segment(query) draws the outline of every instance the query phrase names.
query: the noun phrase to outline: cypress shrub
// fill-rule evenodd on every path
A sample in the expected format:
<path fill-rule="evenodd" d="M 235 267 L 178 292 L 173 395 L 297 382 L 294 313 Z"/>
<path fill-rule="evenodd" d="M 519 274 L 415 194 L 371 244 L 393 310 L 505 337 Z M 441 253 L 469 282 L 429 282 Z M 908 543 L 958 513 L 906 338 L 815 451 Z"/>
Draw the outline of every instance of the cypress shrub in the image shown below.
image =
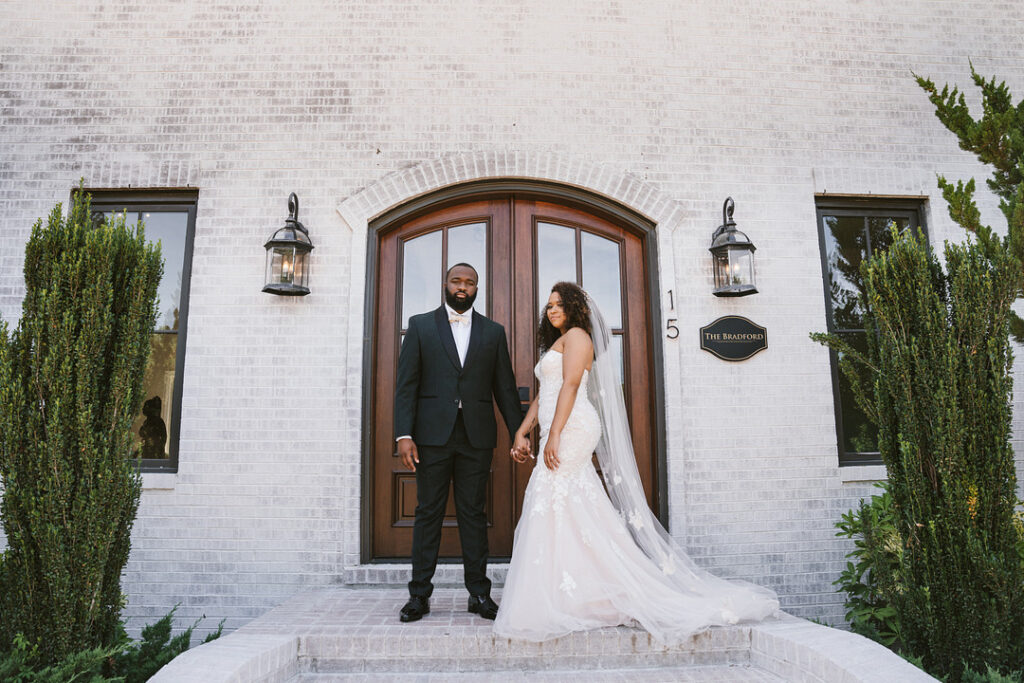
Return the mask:
<path fill-rule="evenodd" d="M 858 400 L 879 425 L 879 449 L 887 467 L 897 533 L 905 545 L 899 557 L 898 581 L 890 585 L 887 596 L 898 615 L 900 638 L 908 653 L 921 658 L 927 671 L 959 681 L 966 665 L 983 672 L 988 664 L 1004 671 L 1024 669 L 1024 569 L 1017 551 L 1019 539 L 1015 525 L 1016 479 L 1010 443 L 1012 354 L 1009 340 L 1010 308 L 1021 287 L 1021 263 L 1006 249 L 987 249 L 976 243 L 945 246 L 945 272 L 922 236 L 894 233 L 892 246 L 862 265 L 869 349 L 866 357 L 829 335 L 813 335 L 841 352 L 841 369 L 853 378 Z"/>
<path fill-rule="evenodd" d="M 21 320 L 13 333 L 0 326 L 0 479 L 4 488 L 0 517 L 9 545 L 0 564 L 0 650 L 10 650 L 18 633 L 37 651 L 40 665 L 52 664 L 72 654 L 114 643 L 121 605 L 120 574 L 128 558 L 131 528 L 138 508 L 141 479 L 131 457 L 134 447 L 131 422 L 141 409 L 141 389 L 156 313 L 156 294 L 163 267 L 158 246 L 146 243 L 142 227 L 128 227 L 123 216 L 96 227 L 91 218 L 89 198 L 78 191 L 66 220 L 58 204 L 45 223 L 36 222 L 26 247 L 24 271 L 26 287 Z"/>
<path fill-rule="evenodd" d="M 1014 105 L 1006 84 L 981 77 L 971 65 L 971 76 L 982 97 L 982 116 L 974 119 L 957 87 L 939 89 L 927 78 L 916 77 L 943 125 L 957 137 L 960 145 L 994 170 L 986 185 L 998 198 L 1008 228 L 1002 234 L 983 223 L 974 198 L 975 180 L 951 182 L 937 178 L 952 219 L 974 236 L 968 245 L 946 245 L 944 271 L 922 236 L 896 235 L 891 248 L 861 265 L 868 344 L 866 355 L 827 335 L 811 335 L 841 352 L 840 368 L 851 381 L 857 403 L 879 427 L 879 448 L 888 470 L 896 535 L 904 542 L 896 571 L 885 568 L 873 583 L 896 612 L 898 630 L 906 655 L 920 659 L 929 672 L 955 681 L 1024 671 L 1024 528 L 1016 504 L 1016 481 L 1010 444 L 1012 355 L 1009 337 L 1024 343 L 1024 320 L 1009 308 L 1024 290 L 1024 101 Z M 873 562 L 878 552 L 860 556 Z M 869 547 L 877 540 L 864 536 Z"/>

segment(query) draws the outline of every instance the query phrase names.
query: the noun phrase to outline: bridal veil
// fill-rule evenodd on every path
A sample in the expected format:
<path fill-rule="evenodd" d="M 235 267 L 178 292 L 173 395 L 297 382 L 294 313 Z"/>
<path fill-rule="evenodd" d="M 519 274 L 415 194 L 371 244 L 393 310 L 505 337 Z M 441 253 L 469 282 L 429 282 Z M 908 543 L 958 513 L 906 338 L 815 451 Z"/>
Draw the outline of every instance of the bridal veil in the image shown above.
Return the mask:
<path fill-rule="evenodd" d="M 701 598 L 701 602 L 719 603 L 722 608 L 722 618 L 725 623 L 761 619 L 774 613 L 780 607 L 776 594 L 769 589 L 747 582 L 721 579 L 700 568 L 672 538 L 649 508 L 636 464 L 616 359 L 611 351 L 611 332 L 589 294 L 587 300 L 595 354 L 589 382 L 590 399 L 601 419 L 602 433 L 596 451 L 608 496 L 638 547 L 660 570 L 665 579 L 681 593 Z M 655 634 L 657 640 L 672 640 L 669 633 Z"/>

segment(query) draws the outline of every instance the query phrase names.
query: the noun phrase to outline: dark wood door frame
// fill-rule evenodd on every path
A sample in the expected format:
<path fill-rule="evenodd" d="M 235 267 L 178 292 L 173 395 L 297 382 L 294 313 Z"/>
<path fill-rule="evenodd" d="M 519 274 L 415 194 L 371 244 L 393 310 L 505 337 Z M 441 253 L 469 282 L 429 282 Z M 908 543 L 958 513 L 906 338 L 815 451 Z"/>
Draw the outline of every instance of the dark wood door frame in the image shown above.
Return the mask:
<path fill-rule="evenodd" d="M 386 212 L 371 220 L 368 227 L 366 262 L 366 288 L 364 298 L 364 327 L 361 455 L 360 556 L 363 563 L 372 563 L 372 522 L 371 518 L 373 482 L 370 472 L 373 456 L 374 428 L 371 384 L 374 380 L 373 352 L 376 341 L 378 255 L 380 235 L 397 224 L 427 212 L 472 200 L 512 195 L 545 201 L 558 202 L 590 212 L 634 232 L 642 240 L 646 265 L 648 298 L 646 315 L 652 326 L 651 337 L 654 373 L 650 383 L 651 403 L 659 407 L 655 412 L 657 453 L 658 518 L 667 528 L 668 520 L 664 399 L 664 368 L 658 256 L 655 223 L 625 206 L 604 197 L 576 187 L 552 183 L 519 179 L 493 179 L 450 186 L 416 198 Z"/>

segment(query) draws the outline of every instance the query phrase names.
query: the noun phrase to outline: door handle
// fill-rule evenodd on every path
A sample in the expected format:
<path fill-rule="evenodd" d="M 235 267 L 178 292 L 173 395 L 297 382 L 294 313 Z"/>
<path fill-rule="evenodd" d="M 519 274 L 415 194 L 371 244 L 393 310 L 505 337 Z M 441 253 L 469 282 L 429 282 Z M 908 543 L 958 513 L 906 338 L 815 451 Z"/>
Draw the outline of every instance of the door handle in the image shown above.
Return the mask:
<path fill-rule="evenodd" d="M 526 386 L 519 386 L 518 391 L 521 410 L 524 416 L 529 411 L 530 397 L 530 389 Z"/>

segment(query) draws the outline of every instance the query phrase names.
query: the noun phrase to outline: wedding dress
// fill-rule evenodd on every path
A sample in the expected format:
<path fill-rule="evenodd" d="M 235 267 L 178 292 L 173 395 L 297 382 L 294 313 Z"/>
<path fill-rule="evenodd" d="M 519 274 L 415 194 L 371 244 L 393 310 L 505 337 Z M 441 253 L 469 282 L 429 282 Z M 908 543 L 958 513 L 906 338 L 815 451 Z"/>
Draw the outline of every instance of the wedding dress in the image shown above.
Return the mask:
<path fill-rule="evenodd" d="M 674 543 L 646 505 L 630 445 L 619 443 L 624 435 L 603 433 L 604 423 L 629 435 L 623 412 L 609 417 L 607 404 L 621 403 L 621 390 L 617 377 L 606 379 L 595 392 L 591 370 L 584 372 L 573 408 L 560 436 L 557 470 L 548 469 L 539 455 L 525 494 L 521 517 L 515 532 L 513 553 L 494 630 L 495 635 L 538 642 L 581 630 L 620 625 L 641 626 L 662 644 L 675 644 L 711 626 L 765 618 L 779 609 L 774 592 L 751 584 L 722 580 L 697 567 Z M 534 368 L 540 382 L 538 414 L 541 435 L 538 453 L 543 453 L 562 382 L 562 353 L 550 349 Z M 609 494 L 605 489 L 590 459 L 597 448 L 599 457 L 613 446 L 628 451 L 628 463 L 622 457 L 601 460 Z M 605 328 L 595 330 L 595 346 L 605 369 L 610 366 L 599 350 L 608 346 L 600 337 Z M 588 395 L 597 394 L 597 408 Z"/>

